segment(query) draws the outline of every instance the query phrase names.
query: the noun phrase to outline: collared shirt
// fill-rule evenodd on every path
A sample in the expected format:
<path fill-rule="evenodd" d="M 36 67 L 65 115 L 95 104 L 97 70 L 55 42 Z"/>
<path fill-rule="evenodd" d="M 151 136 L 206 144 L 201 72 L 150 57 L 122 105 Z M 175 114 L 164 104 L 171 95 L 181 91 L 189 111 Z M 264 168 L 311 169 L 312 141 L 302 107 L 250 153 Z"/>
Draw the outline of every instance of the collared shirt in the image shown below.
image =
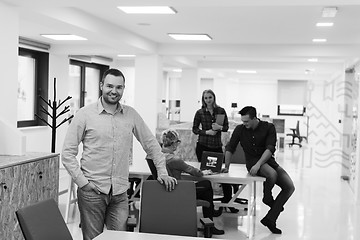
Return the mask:
<path fill-rule="evenodd" d="M 224 114 L 225 115 L 224 122 L 222 130 L 222 132 L 227 132 L 229 128 L 228 119 L 226 113 L 224 109 L 220 107 L 217 107 L 213 109 L 213 114 L 210 113 L 206 108 L 202 108 L 197 111 L 194 118 L 192 130 L 194 134 L 199 135 L 198 139 L 198 143 L 204 146 L 211 148 L 217 148 L 222 147 L 221 136 L 221 131 L 218 131 L 215 136 L 210 135 L 206 135 L 206 131 L 212 129 L 212 123 L 214 123 L 216 119 L 216 115 L 220 114 Z M 201 125 L 201 130 L 200 127 L 200 123 Z"/>
<path fill-rule="evenodd" d="M 167 168 L 170 176 L 171 176 L 177 179 L 177 180 L 181 180 L 181 173 L 184 172 L 189 174 L 193 176 L 199 177 L 203 176 L 202 172 L 198 169 L 188 164 L 183 160 L 179 157 L 174 155 L 174 153 L 171 153 L 163 150 L 163 151 L 165 155 Z"/>
<path fill-rule="evenodd" d="M 157 141 L 141 117 L 132 107 L 119 104 L 117 109 L 114 114 L 108 112 L 104 109 L 100 97 L 97 102 L 81 108 L 76 114 L 69 126 L 64 142 L 62 154 L 62 162 L 74 181 L 80 188 L 86 185 L 89 181 L 93 182 L 99 191 L 106 194 L 110 192 L 111 186 L 113 195 L 124 193 L 128 188 L 129 166 L 129 162 L 132 158 L 133 135 L 138 139 L 147 154 L 153 159 L 158 171 L 159 175 L 167 174 L 165 163 L 165 158 Z M 78 153 L 78 147 L 81 142 L 84 149 L 79 163 L 76 157 Z"/>
<path fill-rule="evenodd" d="M 250 169 L 260 158 L 266 149 L 270 150 L 272 154 L 275 152 L 276 140 L 276 130 L 273 124 L 265 121 L 259 121 L 258 126 L 254 129 L 250 128 L 246 128 L 243 124 L 236 126 L 233 132 L 229 142 L 226 147 L 226 151 L 234 153 L 239 142 L 240 142 L 245 154 L 247 168 Z M 278 166 L 273 156 L 266 162 L 271 166 L 276 167 Z"/>

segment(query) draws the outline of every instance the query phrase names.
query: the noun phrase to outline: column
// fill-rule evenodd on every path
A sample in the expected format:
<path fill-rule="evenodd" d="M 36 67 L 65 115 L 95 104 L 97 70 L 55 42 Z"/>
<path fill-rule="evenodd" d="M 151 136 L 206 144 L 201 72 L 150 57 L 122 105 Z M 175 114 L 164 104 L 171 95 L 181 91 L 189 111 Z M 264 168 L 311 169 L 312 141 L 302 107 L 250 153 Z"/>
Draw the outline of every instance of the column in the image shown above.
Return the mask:
<path fill-rule="evenodd" d="M 200 82 L 198 75 L 198 69 L 182 69 L 182 76 L 180 82 L 180 91 L 181 101 L 180 106 L 181 110 L 180 111 L 180 120 L 186 122 L 192 122 L 196 111 L 200 108 L 201 104 L 201 93 L 199 92 Z"/>
<path fill-rule="evenodd" d="M 0 89 L 0 105 L 3 110 L 0 114 L 0 119 L 2 119 L 12 126 L 16 128 L 17 124 L 17 100 L 18 78 L 18 52 L 19 32 L 18 34 L 19 24 L 18 13 L 11 7 L 0 2 L 0 29 L 1 33 L 0 42 L 0 48 L 1 56 L 0 60 L 1 72 L 1 77 L 0 81 L 2 86 Z"/>

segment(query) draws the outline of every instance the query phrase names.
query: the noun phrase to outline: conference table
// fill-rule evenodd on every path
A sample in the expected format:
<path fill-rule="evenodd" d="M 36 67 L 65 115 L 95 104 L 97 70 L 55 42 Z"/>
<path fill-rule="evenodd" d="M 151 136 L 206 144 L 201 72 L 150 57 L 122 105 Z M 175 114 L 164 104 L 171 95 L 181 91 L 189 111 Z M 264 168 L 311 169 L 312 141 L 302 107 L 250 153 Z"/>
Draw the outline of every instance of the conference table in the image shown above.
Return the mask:
<path fill-rule="evenodd" d="M 232 162 L 228 173 L 222 173 L 210 175 L 206 175 L 202 177 L 194 177 L 187 174 L 183 174 L 182 177 L 183 180 L 194 180 L 198 181 L 204 179 L 209 180 L 214 183 L 218 183 L 239 184 L 240 186 L 237 192 L 233 196 L 231 200 L 228 203 L 214 202 L 215 207 L 233 207 L 239 209 L 247 209 L 247 226 L 246 235 L 249 239 L 254 233 L 254 226 L 251 222 L 252 217 L 256 216 L 256 184 L 264 182 L 265 178 L 258 176 L 251 176 L 248 172 L 244 164 L 233 164 Z M 135 192 L 132 196 L 135 196 L 138 191 L 140 191 L 141 186 L 142 182 L 146 180 L 151 174 L 150 169 L 147 164 L 146 160 L 139 162 L 137 162 L 130 166 L 129 172 L 130 178 L 137 178 L 141 179 L 141 183 L 136 187 Z M 247 189 L 247 204 L 241 204 L 237 203 L 237 199 L 244 189 Z M 199 162 L 185 162 L 197 168 L 201 167 Z M 140 199 L 133 197 L 129 200 L 135 201 Z"/>
<path fill-rule="evenodd" d="M 173 235 L 157 234 L 149 233 L 129 232 L 123 231 L 115 231 L 105 230 L 105 231 L 93 239 L 96 240 L 191 240 L 200 239 L 196 237 L 192 237 Z"/>

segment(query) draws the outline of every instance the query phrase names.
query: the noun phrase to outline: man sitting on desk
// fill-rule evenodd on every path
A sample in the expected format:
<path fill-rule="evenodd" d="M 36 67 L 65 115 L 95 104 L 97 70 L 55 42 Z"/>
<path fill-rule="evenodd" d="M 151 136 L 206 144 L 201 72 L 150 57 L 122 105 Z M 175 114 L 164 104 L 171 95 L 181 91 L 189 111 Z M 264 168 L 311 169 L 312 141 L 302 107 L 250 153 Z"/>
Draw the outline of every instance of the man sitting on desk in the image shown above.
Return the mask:
<path fill-rule="evenodd" d="M 166 161 L 166 165 L 168 169 L 169 175 L 177 179 L 177 180 L 181 180 L 181 173 L 184 172 L 196 177 L 200 177 L 206 174 L 200 170 L 188 164 L 178 156 L 174 154 L 180 142 L 179 135 L 175 130 L 169 129 L 162 132 L 161 138 L 162 144 L 162 152 L 164 153 Z M 213 201 L 213 191 L 211 183 L 209 180 L 203 180 L 196 182 L 196 195 L 197 199 L 205 200 L 210 203 L 210 207 L 203 207 L 203 217 L 212 219 L 213 221 L 213 217 L 221 216 L 221 211 L 215 211 Z M 212 229 L 212 234 L 217 235 L 221 235 L 225 232 L 214 227 Z"/>
<path fill-rule="evenodd" d="M 258 175 L 266 178 L 263 189 L 263 202 L 271 208 L 261 222 L 266 227 L 273 233 L 281 235 L 282 231 L 276 227 L 276 221 L 278 217 L 283 210 L 284 205 L 293 193 L 295 189 L 294 185 L 290 177 L 287 173 L 274 159 L 273 154 L 275 152 L 276 138 L 276 131 L 273 124 L 265 121 L 262 121 L 256 117 L 257 113 L 255 108 L 251 106 L 247 106 L 240 110 L 241 118 L 243 124 L 237 126 L 233 132 L 230 140 L 226 147 L 225 158 L 225 167 L 224 172 L 228 172 L 231 156 L 235 151 L 239 141 L 245 153 L 246 165 L 247 169 L 251 175 Z M 272 193 L 272 190 L 275 184 L 279 186 L 282 190 L 274 200 Z"/>

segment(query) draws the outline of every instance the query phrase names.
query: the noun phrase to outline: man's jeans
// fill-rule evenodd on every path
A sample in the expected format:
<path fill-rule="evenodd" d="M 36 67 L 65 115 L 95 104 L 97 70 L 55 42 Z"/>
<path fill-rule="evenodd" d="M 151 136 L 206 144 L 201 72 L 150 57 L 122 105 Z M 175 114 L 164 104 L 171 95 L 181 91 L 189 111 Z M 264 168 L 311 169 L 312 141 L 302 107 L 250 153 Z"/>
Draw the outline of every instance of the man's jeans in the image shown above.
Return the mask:
<path fill-rule="evenodd" d="M 84 191 L 79 188 L 77 192 L 78 202 L 80 214 L 81 222 L 81 226 L 84 240 L 90 240 L 94 238 L 98 235 L 103 232 L 104 224 L 108 230 L 116 230 L 121 231 L 126 230 L 126 226 L 128 215 L 128 201 L 127 192 L 117 195 L 113 196 L 111 190 L 109 194 L 98 194 L 93 191 Z"/>
<path fill-rule="evenodd" d="M 264 195 L 263 198 L 263 202 L 271 207 L 266 216 L 266 218 L 275 223 L 282 210 L 284 205 L 293 193 L 295 189 L 293 182 L 290 177 L 287 173 L 283 168 L 279 166 L 275 169 L 270 166 L 265 162 L 260 168 L 258 175 L 262 176 L 266 178 L 266 180 L 263 185 L 263 191 Z M 279 186 L 281 190 L 277 197 L 274 199 L 272 194 L 272 190 L 275 184 Z"/>

